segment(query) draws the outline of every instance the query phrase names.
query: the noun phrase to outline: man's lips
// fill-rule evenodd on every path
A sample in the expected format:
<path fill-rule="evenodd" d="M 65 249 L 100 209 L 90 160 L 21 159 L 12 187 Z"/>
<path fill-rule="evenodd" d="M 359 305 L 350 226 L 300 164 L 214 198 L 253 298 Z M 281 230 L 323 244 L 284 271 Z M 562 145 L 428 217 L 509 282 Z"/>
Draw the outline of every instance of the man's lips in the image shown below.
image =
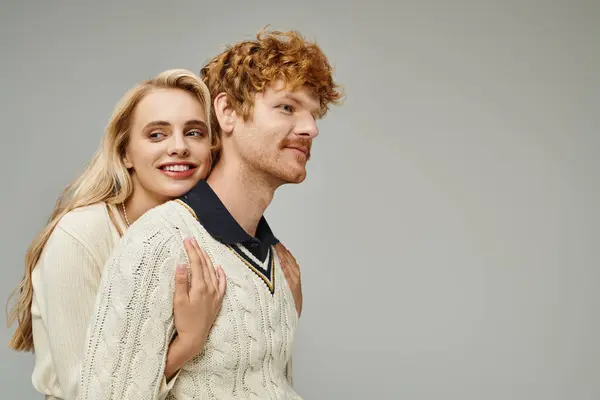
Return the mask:
<path fill-rule="evenodd" d="M 292 149 L 300 152 L 306 156 L 307 157 L 308 157 L 310 152 L 308 148 L 303 146 L 297 145 L 289 145 L 285 147 L 291 149 Z"/>

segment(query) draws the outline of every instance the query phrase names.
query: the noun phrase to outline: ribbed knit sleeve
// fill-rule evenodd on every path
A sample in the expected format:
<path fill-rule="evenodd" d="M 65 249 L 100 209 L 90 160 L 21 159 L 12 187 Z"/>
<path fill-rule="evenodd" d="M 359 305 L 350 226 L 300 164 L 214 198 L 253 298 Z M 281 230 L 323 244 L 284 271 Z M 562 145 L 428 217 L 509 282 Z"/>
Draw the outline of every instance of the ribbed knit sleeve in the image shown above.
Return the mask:
<path fill-rule="evenodd" d="M 48 352 L 51 356 L 62 397 L 70 400 L 76 397 L 81 355 L 85 344 L 86 332 L 89 320 L 94 308 L 97 286 L 100 279 L 100 268 L 83 243 L 58 225 L 48 240 L 36 271 L 43 289 L 43 298 L 39 302 L 44 305 L 43 313 L 47 329 L 46 340 L 37 342 L 36 351 L 42 356 Z"/>
<path fill-rule="evenodd" d="M 96 302 L 96 309 L 90 322 L 80 382 L 80 400 L 106 400 L 110 399 L 129 400 L 157 399 L 168 394 L 159 392 L 163 380 L 168 347 L 174 333 L 173 314 L 174 275 L 176 265 L 186 261 L 182 242 L 162 223 L 162 219 L 152 211 L 141 218 L 131 227 L 113 252 L 103 272 Z"/>

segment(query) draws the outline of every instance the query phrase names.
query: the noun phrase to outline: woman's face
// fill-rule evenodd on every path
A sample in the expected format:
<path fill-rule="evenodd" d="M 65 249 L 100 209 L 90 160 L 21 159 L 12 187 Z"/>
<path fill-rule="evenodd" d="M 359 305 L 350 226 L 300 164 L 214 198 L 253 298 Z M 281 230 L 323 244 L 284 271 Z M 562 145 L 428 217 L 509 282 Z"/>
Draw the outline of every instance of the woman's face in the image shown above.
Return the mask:
<path fill-rule="evenodd" d="M 201 179 L 205 179 L 209 171 L 211 160 L 207 117 L 202 104 L 194 95 L 181 89 L 154 89 L 138 103 L 134 113 L 129 140 L 125 153 L 124 163 L 131 173 L 135 197 L 146 197 L 146 202 L 159 204 L 185 194 Z"/>

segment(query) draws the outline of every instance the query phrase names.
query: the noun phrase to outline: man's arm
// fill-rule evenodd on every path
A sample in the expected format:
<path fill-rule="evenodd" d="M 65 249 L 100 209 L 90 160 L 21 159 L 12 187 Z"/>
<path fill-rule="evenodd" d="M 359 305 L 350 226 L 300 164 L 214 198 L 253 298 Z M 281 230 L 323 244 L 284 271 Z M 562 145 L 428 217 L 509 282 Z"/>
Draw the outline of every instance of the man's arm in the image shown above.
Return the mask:
<path fill-rule="evenodd" d="M 157 219 L 145 217 L 132 226 L 115 249 L 104 269 L 96 301 L 96 309 L 90 323 L 80 379 L 80 399 L 92 400 L 119 399 L 157 399 L 163 379 L 168 348 L 174 333 L 173 304 L 176 265 L 186 263 L 183 241 L 164 226 L 157 226 Z"/>

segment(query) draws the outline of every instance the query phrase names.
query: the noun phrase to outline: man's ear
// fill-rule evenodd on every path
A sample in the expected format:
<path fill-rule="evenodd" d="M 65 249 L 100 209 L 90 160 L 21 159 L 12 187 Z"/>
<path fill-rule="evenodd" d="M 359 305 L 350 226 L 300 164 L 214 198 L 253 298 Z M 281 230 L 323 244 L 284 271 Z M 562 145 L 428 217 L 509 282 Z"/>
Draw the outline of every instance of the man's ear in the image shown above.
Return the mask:
<path fill-rule="evenodd" d="M 215 97 L 213 102 L 214 110 L 219 124 L 221 129 L 222 133 L 227 134 L 231 133 L 235 125 L 237 116 L 230 104 L 226 93 L 222 92 Z"/>

